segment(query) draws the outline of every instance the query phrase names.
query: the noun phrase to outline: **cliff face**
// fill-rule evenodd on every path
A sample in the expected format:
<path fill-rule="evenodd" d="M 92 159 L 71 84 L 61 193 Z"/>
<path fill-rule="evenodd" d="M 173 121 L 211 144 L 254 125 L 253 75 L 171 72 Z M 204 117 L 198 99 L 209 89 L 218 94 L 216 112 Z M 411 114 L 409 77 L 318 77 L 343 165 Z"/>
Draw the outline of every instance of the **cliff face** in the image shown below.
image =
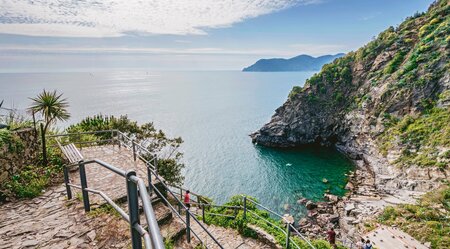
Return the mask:
<path fill-rule="evenodd" d="M 427 12 L 410 17 L 396 28 L 390 27 L 365 46 L 323 67 L 321 72 L 308 79 L 303 87 L 294 87 L 285 103 L 277 109 L 270 122 L 251 135 L 253 142 L 264 146 L 281 147 L 292 147 L 305 144 L 318 143 L 326 145 L 334 145 L 355 160 L 359 160 L 373 172 L 379 185 L 390 189 L 401 188 L 416 190 L 428 190 L 434 188 L 433 181 L 446 178 L 450 162 L 450 20 L 450 5 L 447 0 L 442 0 L 434 3 Z"/>

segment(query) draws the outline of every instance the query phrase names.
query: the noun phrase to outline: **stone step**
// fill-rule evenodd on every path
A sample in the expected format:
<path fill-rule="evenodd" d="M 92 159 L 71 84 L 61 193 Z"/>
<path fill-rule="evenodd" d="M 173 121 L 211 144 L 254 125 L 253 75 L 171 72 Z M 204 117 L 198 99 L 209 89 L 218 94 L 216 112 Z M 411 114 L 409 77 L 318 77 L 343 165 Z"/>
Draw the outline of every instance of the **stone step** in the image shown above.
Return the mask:
<path fill-rule="evenodd" d="M 165 224 L 161 226 L 160 227 L 161 234 L 163 238 L 167 241 L 172 241 L 176 243 L 177 243 L 179 239 L 181 239 L 186 232 L 186 229 L 185 224 L 177 219 L 172 219 L 170 223 Z"/>
<path fill-rule="evenodd" d="M 155 205 L 153 205 L 153 209 L 159 226 L 161 226 L 165 224 L 167 224 L 172 220 L 173 216 L 173 215 L 170 209 L 162 203 L 160 202 Z M 140 218 L 141 224 L 146 227 L 147 227 L 147 224 L 144 212 L 143 213 L 143 209 L 141 209 Z"/>

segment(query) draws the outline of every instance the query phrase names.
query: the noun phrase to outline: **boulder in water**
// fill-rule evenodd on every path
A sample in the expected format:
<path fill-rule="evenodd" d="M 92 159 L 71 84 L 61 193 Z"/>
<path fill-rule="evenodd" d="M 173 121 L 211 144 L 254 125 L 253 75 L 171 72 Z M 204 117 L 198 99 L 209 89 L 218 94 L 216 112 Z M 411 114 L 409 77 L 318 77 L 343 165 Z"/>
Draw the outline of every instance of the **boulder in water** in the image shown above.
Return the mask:
<path fill-rule="evenodd" d="M 309 210 L 311 210 L 317 208 L 317 204 L 311 201 L 307 201 L 305 205 L 305 207 Z"/>

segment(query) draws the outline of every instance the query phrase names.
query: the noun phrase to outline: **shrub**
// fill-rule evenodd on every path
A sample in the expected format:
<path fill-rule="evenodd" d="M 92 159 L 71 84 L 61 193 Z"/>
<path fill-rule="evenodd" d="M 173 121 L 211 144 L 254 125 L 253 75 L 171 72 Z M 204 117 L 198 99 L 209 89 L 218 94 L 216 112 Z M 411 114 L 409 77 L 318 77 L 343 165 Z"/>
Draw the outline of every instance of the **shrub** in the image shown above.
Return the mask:
<path fill-rule="evenodd" d="M 151 160 L 154 155 L 158 155 L 159 174 L 170 184 L 178 185 L 182 185 L 184 178 L 181 173 L 184 165 L 181 161 L 183 154 L 178 150 L 183 141 L 180 137 L 172 138 L 167 137 L 165 133 L 161 130 L 156 129 L 152 123 L 145 123 L 140 125 L 135 121 L 130 120 L 127 116 L 120 116 L 120 117 L 100 115 L 91 116 L 82 120 L 78 123 L 70 126 L 66 129 L 66 133 L 74 133 L 95 131 L 104 130 L 118 130 L 126 134 L 132 138 L 138 143 L 145 147 L 151 153 L 142 155 L 146 160 Z M 101 133 L 71 137 L 71 141 L 92 141 L 110 139 L 113 133 L 108 132 L 106 133 Z"/>

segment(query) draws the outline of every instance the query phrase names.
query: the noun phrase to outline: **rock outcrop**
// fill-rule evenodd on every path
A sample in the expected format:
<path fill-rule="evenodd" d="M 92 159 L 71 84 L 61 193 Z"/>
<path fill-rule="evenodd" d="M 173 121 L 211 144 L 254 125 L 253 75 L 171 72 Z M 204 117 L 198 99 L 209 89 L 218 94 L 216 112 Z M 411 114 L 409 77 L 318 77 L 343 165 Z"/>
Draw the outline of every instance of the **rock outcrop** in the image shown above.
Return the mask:
<path fill-rule="evenodd" d="M 303 87 L 294 87 L 287 101 L 277 109 L 270 122 L 251 135 L 253 142 L 259 145 L 274 147 L 292 147 L 308 144 L 332 145 L 347 155 L 374 175 L 376 187 L 391 191 L 400 189 L 422 191 L 428 191 L 436 187 L 436 182 L 449 178 L 450 150 L 450 67 L 448 62 L 450 46 L 450 7 L 447 0 L 434 2 L 427 12 L 408 18 L 396 28 L 391 27 L 384 31 L 374 40 L 358 50 L 348 54 L 323 67 L 321 72 L 308 79 Z"/>
<path fill-rule="evenodd" d="M 334 146 L 354 161 L 357 167 L 346 187 L 349 191 L 348 195 L 337 201 L 328 199 L 327 204 L 318 203 L 318 207 L 310 208 L 308 215 L 299 222 L 299 228 L 308 234 L 322 234 L 328 226 L 339 226 L 343 237 L 355 238 L 359 236 L 364 222 L 374 218 L 385 206 L 403 203 L 412 203 L 423 193 L 434 189 L 450 179 L 450 22 L 450 6 L 446 0 L 440 0 L 432 4 L 427 12 L 408 18 L 396 28 L 390 27 L 365 46 L 338 59 L 322 68 L 321 72 L 308 79 L 303 87 L 294 87 L 285 103 L 277 109 L 270 121 L 259 130 L 250 135 L 254 144 L 273 147 L 294 147 L 309 144 L 319 144 L 327 146 Z M 306 199 L 298 203 L 307 203 Z"/>

